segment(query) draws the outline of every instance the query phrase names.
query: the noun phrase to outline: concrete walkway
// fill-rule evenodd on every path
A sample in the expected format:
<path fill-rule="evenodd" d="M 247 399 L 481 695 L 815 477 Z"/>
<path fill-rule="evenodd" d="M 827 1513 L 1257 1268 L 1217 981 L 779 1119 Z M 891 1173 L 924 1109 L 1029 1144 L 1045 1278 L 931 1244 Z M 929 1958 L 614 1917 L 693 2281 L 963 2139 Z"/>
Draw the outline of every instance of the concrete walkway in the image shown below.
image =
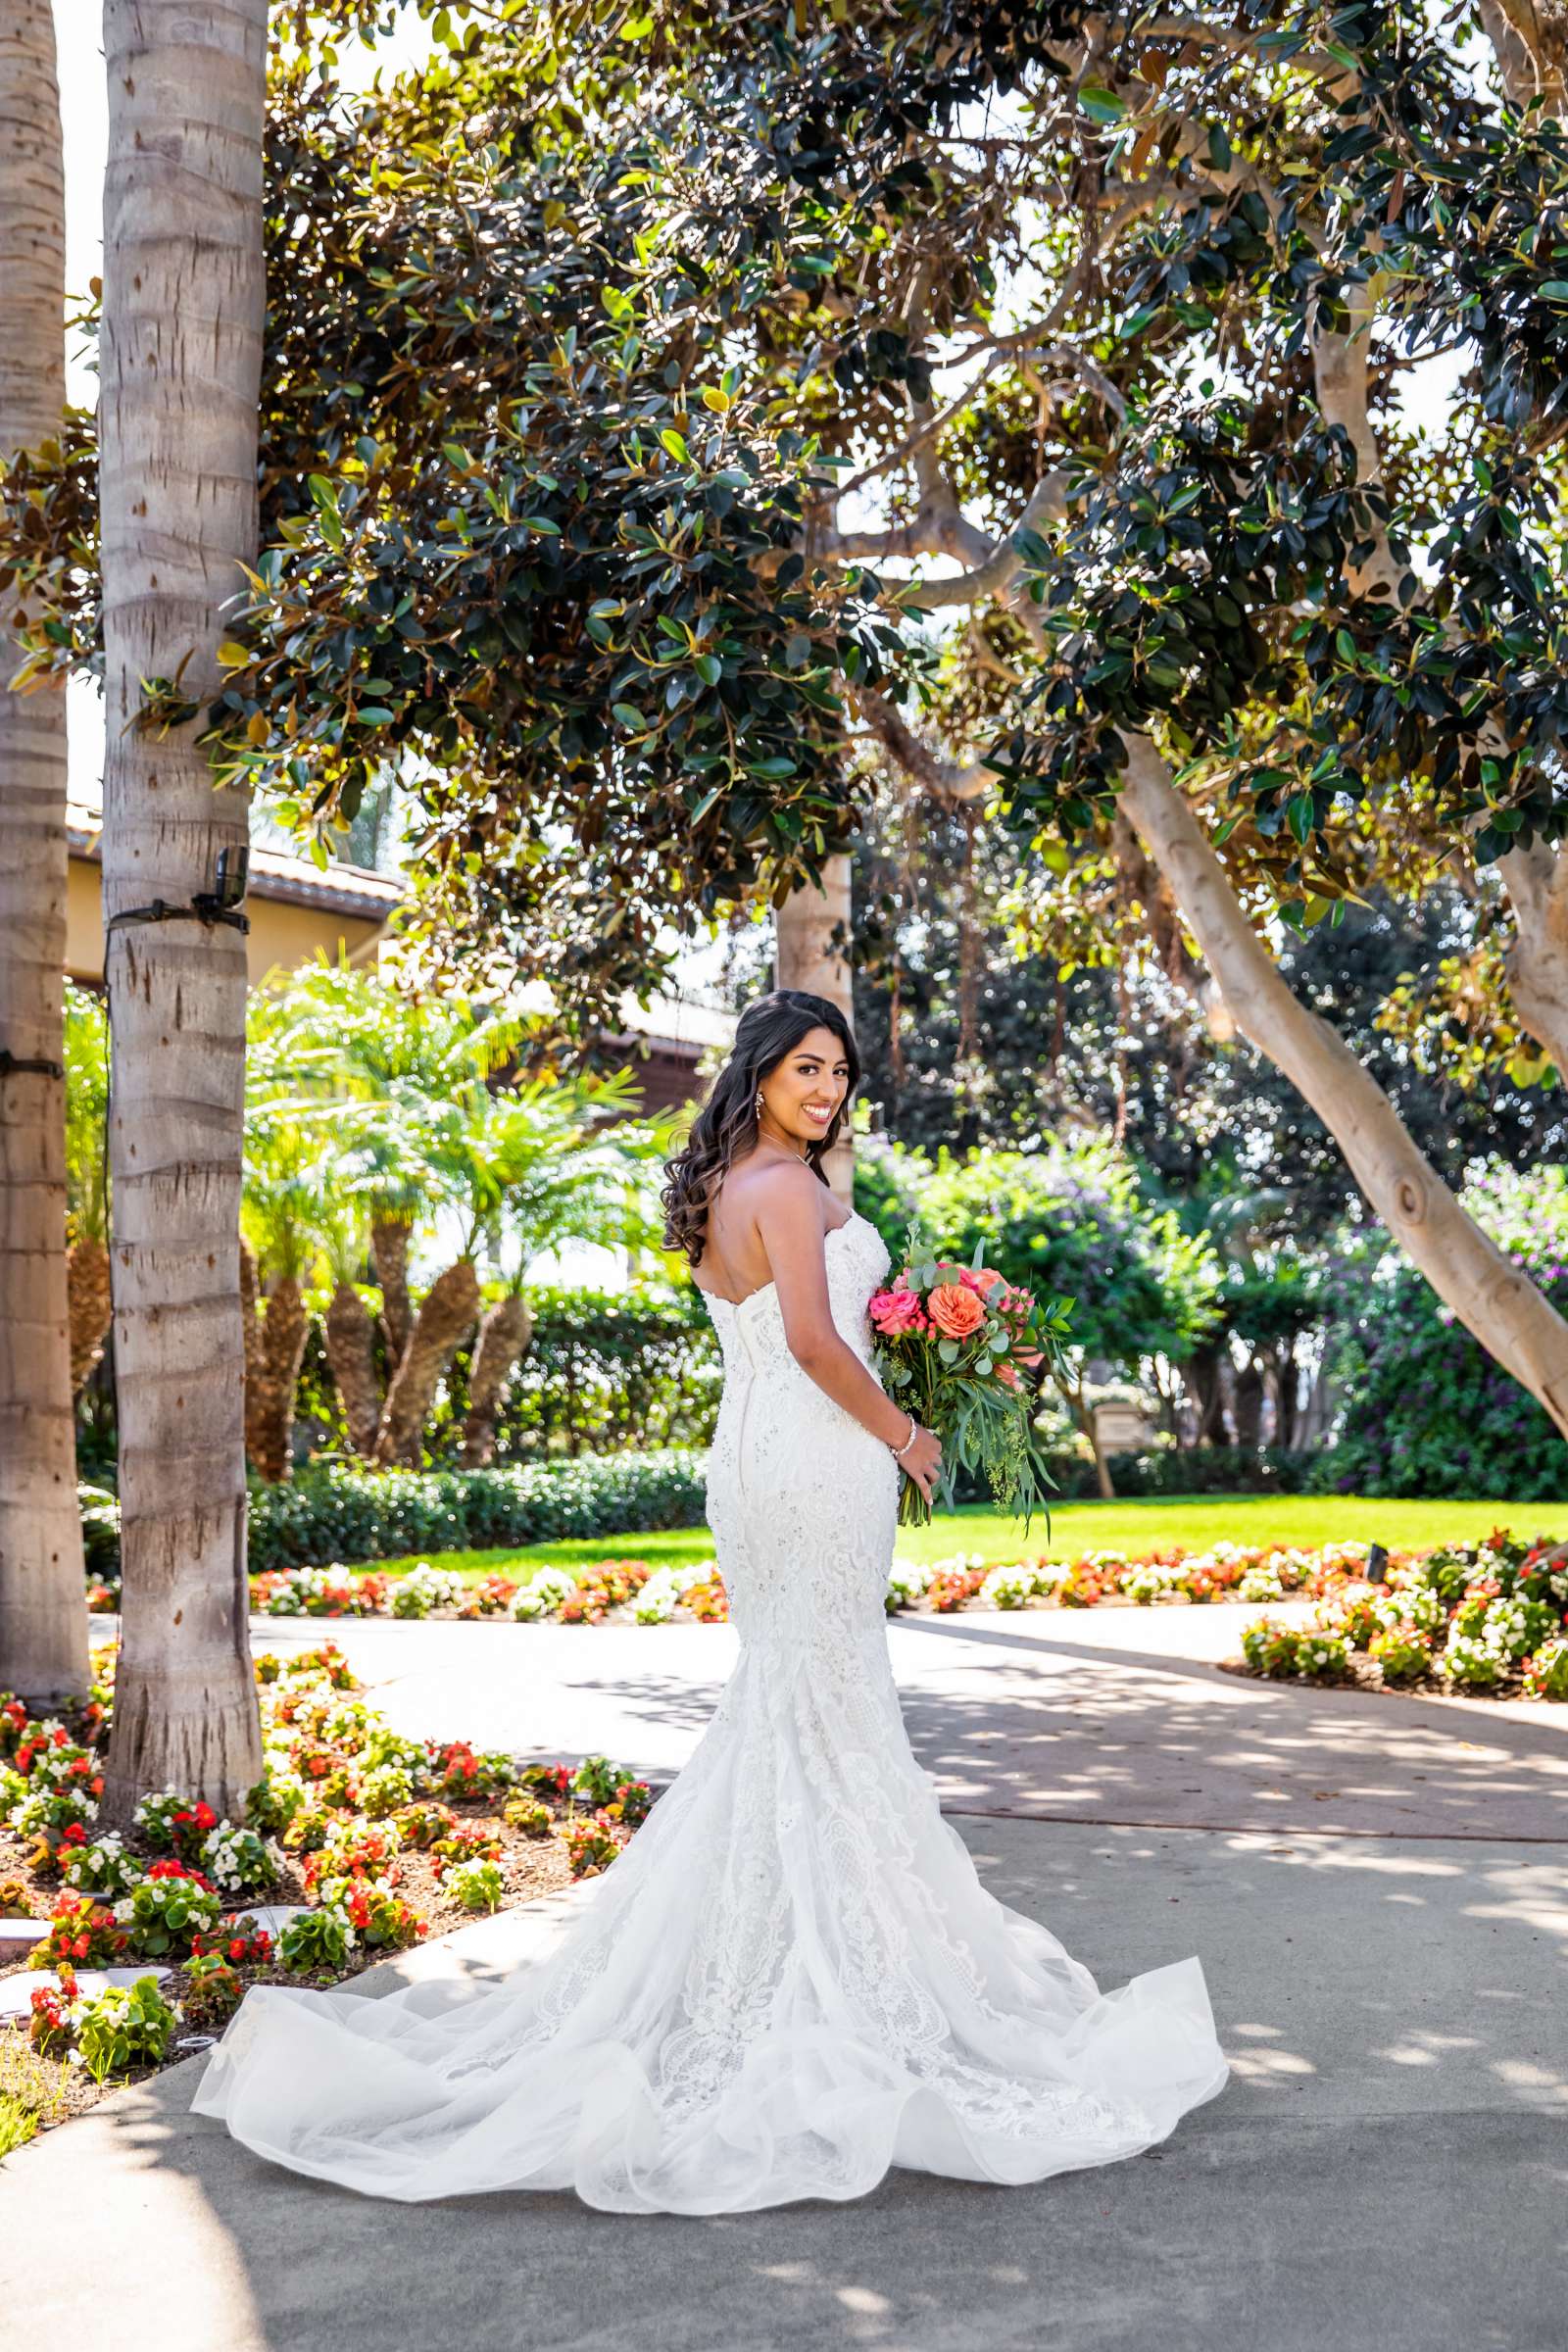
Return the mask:
<path fill-rule="evenodd" d="M 426 2208 L 381 2205 L 273 2172 L 186 2111 L 195 2069 L 178 2068 L 17 2153 L 0 2172 L 0 2303 L 21 2346 L 94 2339 L 107 2323 L 122 2352 L 755 2352 L 837 2345 L 936 2352 L 1558 2352 L 1566 2337 L 1562 2246 L 1568 2174 L 1568 1711 L 1304 1690 L 1244 1682 L 1217 1669 L 1250 1611 L 1228 1608 L 906 1619 L 891 1632 L 912 1736 L 989 1887 L 1052 1925 L 1107 1984 L 1195 1950 L 1202 1956 L 1234 2079 L 1161 2148 L 1122 2165 L 1006 2191 L 896 2173 L 867 2200 L 709 2221 L 603 2217 L 567 2197 L 500 2196 Z M 733 1654 L 728 1631 L 370 1623 L 332 1629 L 399 1724 L 555 1755 L 598 1747 L 644 1769 L 672 1770 L 689 1749 Z M 462 1933 L 381 1971 L 506 1968 L 560 1933 L 581 1891 Z M 319 1639 L 320 1628 L 257 1626 L 258 1647 Z"/>

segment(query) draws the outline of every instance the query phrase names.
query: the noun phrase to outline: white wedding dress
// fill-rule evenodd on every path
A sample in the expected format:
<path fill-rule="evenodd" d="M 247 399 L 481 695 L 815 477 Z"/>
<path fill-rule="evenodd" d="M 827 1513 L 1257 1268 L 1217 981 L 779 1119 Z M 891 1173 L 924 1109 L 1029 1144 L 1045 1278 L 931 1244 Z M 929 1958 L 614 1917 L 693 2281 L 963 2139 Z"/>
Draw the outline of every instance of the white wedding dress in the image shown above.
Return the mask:
<path fill-rule="evenodd" d="M 867 2192 L 891 2166 L 1011 2184 L 1126 2158 L 1156 2142 L 1227 2081 L 1200 1960 L 1186 1957 L 1104 1994 L 1050 1932 L 989 1895 L 908 1745 L 890 1670 L 884 1601 L 901 1474 L 889 1451 L 794 1364 L 771 1285 L 737 1304 L 710 1297 L 726 1374 L 709 1471 L 708 1509 L 740 1645 L 738 1662 L 693 1755 L 553 1952 L 495 1984 L 415 1983 L 383 1998 L 295 1988 L 253 1988 L 209 2060 L 192 2104 L 267 2159 L 369 2194 L 408 2201 L 501 2189 L 573 2189 L 593 2207 L 625 2212 L 721 2213 Z M 825 1243 L 835 1325 L 864 1361 L 872 1360 L 866 1299 L 889 1267 L 880 1234 L 856 1214 Z"/>

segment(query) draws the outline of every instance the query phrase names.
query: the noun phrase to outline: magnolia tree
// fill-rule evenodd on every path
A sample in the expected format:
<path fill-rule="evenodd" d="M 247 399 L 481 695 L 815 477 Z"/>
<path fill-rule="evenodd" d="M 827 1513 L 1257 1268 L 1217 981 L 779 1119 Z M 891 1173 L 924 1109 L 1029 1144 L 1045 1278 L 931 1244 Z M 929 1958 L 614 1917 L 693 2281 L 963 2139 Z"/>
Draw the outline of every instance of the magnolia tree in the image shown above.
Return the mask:
<path fill-rule="evenodd" d="M 1553 35 L 1525 11 L 1355 6 L 1102 11 L 892 0 L 817 15 L 670 4 L 630 18 L 564 7 L 431 10 L 440 68 L 351 104 L 332 88 L 329 31 L 375 33 L 388 10 L 347 0 L 282 19 L 316 47 L 273 73 L 270 145 L 270 304 L 263 407 L 263 549 L 208 729 L 217 767 L 328 828 L 397 760 L 420 802 L 429 909 L 453 937 L 504 938 L 585 1017 L 658 967 L 658 927 L 809 892 L 850 847 L 872 761 L 1047 860 L 1113 859 L 1159 956 L 1273 1060 L 1333 1132 L 1371 1208 L 1492 1353 L 1568 1427 L 1568 1327 L 1431 1168 L 1382 1088 L 1281 977 L 1270 942 L 1280 923 L 1314 928 L 1375 881 L 1416 895 L 1439 868 L 1473 891 L 1493 921 L 1491 972 L 1527 1059 L 1568 1052 L 1559 1028 L 1562 648 L 1558 502 L 1568 175 Z M 33 632 L 41 664 L 90 659 L 96 628 L 80 439 L 35 491 L 65 556 L 54 631 Z M 1413 363 L 1457 354 L 1459 390 L 1426 427 L 1399 397 Z"/>

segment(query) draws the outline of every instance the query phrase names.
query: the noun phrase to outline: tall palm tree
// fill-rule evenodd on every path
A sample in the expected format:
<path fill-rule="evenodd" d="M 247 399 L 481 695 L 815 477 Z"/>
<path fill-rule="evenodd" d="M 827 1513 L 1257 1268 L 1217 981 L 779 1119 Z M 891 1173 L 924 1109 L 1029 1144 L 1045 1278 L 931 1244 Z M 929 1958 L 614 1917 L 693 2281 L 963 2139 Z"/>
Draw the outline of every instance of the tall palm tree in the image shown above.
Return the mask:
<path fill-rule="evenodd" d="M 322 1179 L 321 1139 L 313 1119 L 338 1060 L 330 1042 L 312 1035 L 292 990 L 271 984 L 253 991 L 248 1013 L 244 1189 L 241 1212 L 241 1273 L 245 1333 L 245 1442 L 250 1463 L 264 1480 L 273 1484 L 290 1476 L 297 1384 L 311 1327 L 304 1287 L 318 1258 L 329 1250 L 340 1218 Z"/>
<path fill-rule="evenodd" d="M 167 1783 L 231 1812 L 260 1772 L 260 1735 L 248 1637 L 239 1223 L 246 986 L 245 939 L 218 916 L 220 853 L 244 850 L 249 813 L 242 794 L 218 790 L 199 739 L 205 709 L 220 688 L 223 611 L 257 553 L 258 413 L 264 320 L 263 182 L 268 0 L 106 0 L 103 20 L 109 102 L 101 395 L 101 518 L 107 730 L 103 854 L 107 978 L 113 1034 L 111 1138 L 116 1360 L 122 1514 L 122 1647 L 104 1812 L 122 1819 L 142 1789 Z"/>
<path fill-rule="evenodd" d="M 511 1067 L 526 1023 L 504 1006 L 324 963 L 259 993 L 252 1027 L 257 1062 L 277 1069 L 277 1087 L 267 1116 L 286 1123 L 315 1172 L 315 1239 L 334 1282 L 322 1334 L 355 1450 L 381 1464 L 417 1462 L 438 1386 L 457 1349 L 477 1324 L 462 1450 L 470 1465 L 490 1459 L 503 1391 L 532 1330 L 522 1286 L 536 1257 L 571 1239 L 598 1238 L 609 1227 L 643 1245 L 658 1231 L 646 1173 L 669 1144 L 659 1126 L 626 1119 L 634 1086 L 630 1074 L 518 1081 Z M 418 1243 L 455 1251 L 416 1303 L 406 1288 L 410 1246 Z M 383 1287 L 384 1393 L 373 1322 L 357 1279 L 367 1254 Z M 258 1167 L 251 1215 L 259 1218 L 271 1197 L 270 1182 Z M 390 1313 L 384 1289 L 390 1265 L 403 1295 Z M 395 1227 L 396 1252 L 376 1243 Z M 298 1207 L 298 1224 L 311 1222 L 310 1204 Z"/>
<path fill-rule="evenodd" d="M 58 682 L 20 696 L 5 691 L 23 657 L 10 629 L 28 593 L 20 583 L 7 593 L 0 627 L 0 1682 L 39 1699 L 85 1688 L 88 1666 L 82 1549 L 76 1499 L 68 1299 L 62 981 L 66 946 L 67 756 L 65 698 Z M 51 0 L 9 0 L 0 20 L 0 467 L 60 432 L 65 403 L 64 170 Z"/>

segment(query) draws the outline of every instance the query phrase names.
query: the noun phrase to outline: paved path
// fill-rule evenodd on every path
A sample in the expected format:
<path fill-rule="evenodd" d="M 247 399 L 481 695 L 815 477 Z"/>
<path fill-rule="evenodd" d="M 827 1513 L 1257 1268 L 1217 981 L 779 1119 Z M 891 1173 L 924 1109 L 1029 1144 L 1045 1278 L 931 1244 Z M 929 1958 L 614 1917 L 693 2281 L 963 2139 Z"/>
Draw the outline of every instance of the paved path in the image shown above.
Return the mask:
<path fill-rule="evenodd" d="M 997 2190 L 896 2172 L 865 2201 L 707 2221 L 607 2218 L 563 2197 L 484 2197 L 433 2208 L 384 2206 L 272 2172 L 187 2112 L 192 2071 L 179 2068 L 15 2155 L 0 2173 L 0 2302 L 22 2344 L 94 2340 L 110 2296 L 121 2352 L 754 2352 L 845 2345 L 921 2352 L 1560 2352 L 1565 2336 L 1561 2242 L 1568 2185 L 1568 1711 L 1265 1688 L 1219 1672 L 1245 1612 L 1220 1609 L 959 1616 L 896 1624 L 893 1648 L 914 1739 L 991 1889 L 1051 1924 L 1106 1984 L 1194 1950 L 1202 1954 L 1234 2080 L 1148 2157 L 1022 2189 Z M 733 1656 L 726 1630 L 368 1624 L 334 1629 L 398 1722 L 551 1753 L 602 1747 L 649 1770 L 679 1765 Z M 502 1968 L 561 1931 L 577 1894 L 460 1934 L 386 1970 Z M 273 1623 L 257 1640 L 279 1646 L 297 1632 Z"/>
<path fill-rule="evenodd" d="M 1568 1707 L 1379 1695 L 1352 1690 L 1286 1690 L 1222 1671 L 1254 1606 L 1214 1606 L 901 1616 L 890 1623 L 891 1651 L 913 1742 L 951 1812 L 1015 1812 L 1042 1819 L 1236 1829 L 1561 1838 L 1568 1816 Z M 667 1776 L 685 1761 L 734 1662 L 735 1639 L 728 1626 L 590 1627 L 360 1620 L 329 1628 L 397 1728 L 554 1758 L 599 1751 L 641 1771 Z M 257 1648 L 310 1645 L 323 1628 L 274 1620 L 252 1625 Z M 1295 1601 L 1272 1613 L 1305 1617 L 1313 1604 Z"/>

